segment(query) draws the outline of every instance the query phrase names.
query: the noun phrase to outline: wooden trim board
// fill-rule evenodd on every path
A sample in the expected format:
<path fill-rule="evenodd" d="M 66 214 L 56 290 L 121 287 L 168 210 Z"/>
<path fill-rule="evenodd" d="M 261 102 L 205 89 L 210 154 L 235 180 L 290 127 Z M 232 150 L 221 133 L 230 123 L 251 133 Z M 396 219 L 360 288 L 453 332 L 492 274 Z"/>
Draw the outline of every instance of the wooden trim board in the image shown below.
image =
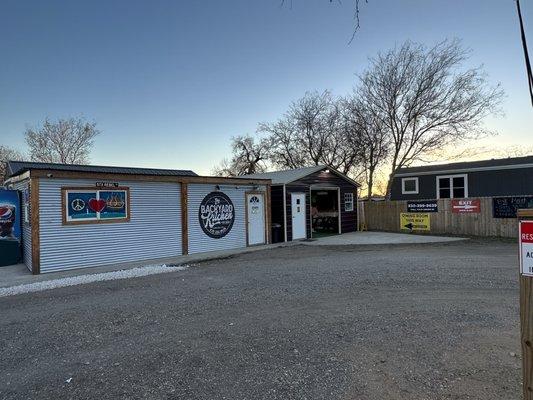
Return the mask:
<path fill-rule="evenodd" d="M 40 274 L 40 232 L 39 201 L 39 178 L 30 178 L 30 199 L 31 221 L 31 233 L 32 271 L 34 275 Z"/>
<path fill-rule="evenodd" d="M 32 170 L 31 176 L 36 177 L 47 178 L 52 179 L 56 178 L 75 179 L 87 179 L 119 181 L 139 181 L 193 183 L 204 183 L 244 185 L 257 184 L 267 185 L 271 183 L 271 179 L 256 179 L 234 178 L 218 177 L 194 176 L 171 176 L 149 175 L 119 174 L 85 172 L 46 170 Z"/>
<path fill-rule="evenodd" d="M 182 229 L 182 254 L 187 256 L 188 252 L 188 246 L 189 242 L 188 231 L 188 183 L 182 183 L 180 188 L 181 196 L 180 194 L 181 207 Z"/>

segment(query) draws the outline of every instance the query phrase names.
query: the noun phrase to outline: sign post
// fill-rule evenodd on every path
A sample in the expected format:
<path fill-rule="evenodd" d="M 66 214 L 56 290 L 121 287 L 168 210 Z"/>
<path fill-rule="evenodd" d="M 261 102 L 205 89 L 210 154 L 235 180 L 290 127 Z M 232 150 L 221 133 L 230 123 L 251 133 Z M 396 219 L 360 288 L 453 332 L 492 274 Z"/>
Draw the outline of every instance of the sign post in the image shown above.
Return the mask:
<path fill-rule="evenodd" d="M 522 209 L 517 211 L 517 215 L 519 220 L 519 247 L 520 269 L 520 320 L 522 359 L 523 387 L 523 399 L 528 400 L 533 400 L 533 295 L 533 209 Z"/>

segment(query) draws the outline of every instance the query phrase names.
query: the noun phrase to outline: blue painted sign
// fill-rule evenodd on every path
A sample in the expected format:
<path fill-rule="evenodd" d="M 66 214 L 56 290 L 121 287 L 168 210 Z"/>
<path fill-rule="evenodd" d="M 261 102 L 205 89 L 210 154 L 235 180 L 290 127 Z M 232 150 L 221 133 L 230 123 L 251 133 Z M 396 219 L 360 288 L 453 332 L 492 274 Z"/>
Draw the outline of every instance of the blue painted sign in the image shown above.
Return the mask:
<path fill-rule="evenodd" d="M 67 221 L 84 220 L 121 219 L 127 218 L 127 192 L 124 190 L 85 190 L 83 191 L 68 191 L 66 196 L 67 208 Z"/>
<path fill-rule="evenodd" d="M 20 213 L 21 211 L 19 193 L 14 190 L 8 190 L 0 189 L 0 266 L 12 265 L 20 262 L 21 256 L 21 222 Z"/>

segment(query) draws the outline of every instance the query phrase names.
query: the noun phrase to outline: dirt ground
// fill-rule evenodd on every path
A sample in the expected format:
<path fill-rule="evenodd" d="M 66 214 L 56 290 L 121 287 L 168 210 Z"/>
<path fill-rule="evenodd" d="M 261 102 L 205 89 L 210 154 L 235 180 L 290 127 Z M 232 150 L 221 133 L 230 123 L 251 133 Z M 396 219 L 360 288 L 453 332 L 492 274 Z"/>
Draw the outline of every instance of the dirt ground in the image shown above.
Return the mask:
<path fill-rule="evenodd" d="M 196 265 L 182 271 L 126 280 L 95 283 L 0 299 L 0 399 L 7 399 L 319 399 L 518 399 L 521 392 L 521 369 L 519 337 L 517 245 L 493 240 L 472 240 L 445 244 L 319 247 L 299 246 L 255 252 Z"/>

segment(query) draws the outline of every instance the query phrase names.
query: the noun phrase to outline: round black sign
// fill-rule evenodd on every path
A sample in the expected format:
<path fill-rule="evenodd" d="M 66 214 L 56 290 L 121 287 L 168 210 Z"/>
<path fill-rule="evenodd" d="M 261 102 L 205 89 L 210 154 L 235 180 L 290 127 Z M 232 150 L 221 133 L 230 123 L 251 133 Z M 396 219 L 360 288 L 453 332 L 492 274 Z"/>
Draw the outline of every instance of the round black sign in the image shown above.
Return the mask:
<path fill-rule="evenodd" d="M 199 218 L 199 222 L 202 229 L 209 237 L 217 239 L 226 236 L 232 228 L 235 218 L 235 213 L 233 204 L 230 198 L 225 194 L 221 192 L 211 192 L 203 199 L 200 205 L 198 214 Z"/>

